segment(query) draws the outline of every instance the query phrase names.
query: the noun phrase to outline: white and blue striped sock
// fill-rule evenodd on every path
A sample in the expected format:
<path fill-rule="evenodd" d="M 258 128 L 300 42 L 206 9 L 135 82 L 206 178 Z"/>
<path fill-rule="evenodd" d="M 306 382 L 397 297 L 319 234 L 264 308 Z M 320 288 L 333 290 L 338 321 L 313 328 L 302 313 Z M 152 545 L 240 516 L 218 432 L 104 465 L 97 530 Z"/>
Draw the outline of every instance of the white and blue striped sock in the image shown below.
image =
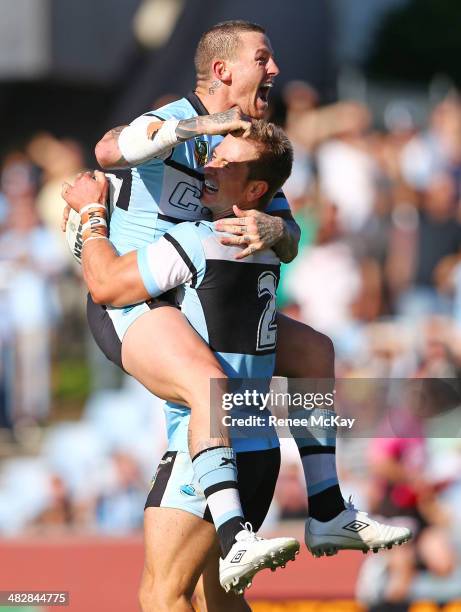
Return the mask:
<path fill-rule="evenodd" d="M 245 523 L 238 490 L 236 457 L 235 452 L 232 448 L 223 446 L 210 448 L 200 452 L 192 460 L 194 473 L 204 492 L 221 546 L 223 557 L 227 555 L 235 540 L 235 535 L 242 530 L 242 523 Z"/>

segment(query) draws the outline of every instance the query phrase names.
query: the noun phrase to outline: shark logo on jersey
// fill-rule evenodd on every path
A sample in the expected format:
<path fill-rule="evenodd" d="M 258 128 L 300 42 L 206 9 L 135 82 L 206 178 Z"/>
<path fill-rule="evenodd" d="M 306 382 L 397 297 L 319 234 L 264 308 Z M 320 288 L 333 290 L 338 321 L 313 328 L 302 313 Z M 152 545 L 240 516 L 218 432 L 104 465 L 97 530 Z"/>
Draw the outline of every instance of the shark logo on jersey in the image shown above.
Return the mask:
<path fill-rule="evenodd" d="M 201 140 L 198 136 L 193 140 L 195 140 L 194 154 L 196 162 L 198 166 L 204 166 L 208 162 L 209 156 L 209 143 L 205 140 Z"/>

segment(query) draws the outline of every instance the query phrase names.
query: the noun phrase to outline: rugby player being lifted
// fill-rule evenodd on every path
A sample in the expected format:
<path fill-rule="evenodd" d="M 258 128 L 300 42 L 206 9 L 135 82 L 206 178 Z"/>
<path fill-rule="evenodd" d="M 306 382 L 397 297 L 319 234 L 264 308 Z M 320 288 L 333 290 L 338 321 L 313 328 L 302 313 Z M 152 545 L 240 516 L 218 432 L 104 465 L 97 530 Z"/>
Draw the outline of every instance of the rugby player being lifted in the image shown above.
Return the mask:
<path fill-rule="evenodd" d="M 158 241 L 119 257 L 108 240 L 100 240 L 108 233 L 104 224 L 107 181 L 99 171 L 94 181 L 89 172 L 77 179 L 75 186 L 66 188 L 66 200 L 85 218 L 90 214 L 95 223 L 84 231 L 85 244 L 92 244 L 92 265 L 85 275 L 90 291 L 121 306 L 140 302 L 180 286 L 184 291 L 181 308 L 189 323 L 213 349 L 228 377 L 242 379 L 240 389 L 251 389 L 256 383 L 260 391 L 267 392 L 275 364 L 275 342 L 269 342 L 261 321 L 275 319 L 275 296 L 279 273 L 279 259 L 271 249 L 256 252 L 245 259 L 236 259 L 242 247 L 222 245 L 212 221 L 186 222 L 174 226 Z M 243 598 L 224 592 L 217 581 L 219 550 L 210 514 L 224 496 L 233 493 L 236 507 L 240 507 L 232 455 L 223 447 L 216 448 L 215 463 L 211 466 L 205 452 L 193 461 L 205 459 L 209 466 L 200 479 L 196 479 L 187 444 L 187 431 L 191 410 L 178 404 L 167 403 L 165 408 L 169 445 L 157 471 L 146 505 L 145 520 L 145 566 L 140 594 L 143 610 L 191 610 L 190 596 L 201 573 L 207 609 L 234 611 L 249 610 Z M 292 163 L 292 147 L 282 129 L 259 120 L 253 125 L 247 138 L 228 135 L 215 149 L 213 158 L 204 168 L 206 180 L 214 188 L 203 191 L 202 200 L 212 211 L 214 220 L 232 216 L 232 206 L 237 203 L 244 209 L 263 208 L 290 174 Z M 276 431 L 267 424 L 268 411 L 259 412 L 258 407 L 247 406 L 237 412 L 239 416 L 256 415 L 263 423 L 256 429 L 233 430 L 233 446 L 237 453 L 238 483 L 245 516 L 256 529 L 262 524 L 271 503 L 280 466 L 280 452 Z M 267 567 L 275 568 L 294 558 L 300 544 L 293 538 L 258 539 L 240 516 L 240 533 L 226 558 L 219 563 L 219 579 L 224 588 L 241 594 L 257 572 Z M 215 406 L 214 411 L 218 422 L 226 415 Z M 212 515 L 219 526 L 220 516 Z"/>

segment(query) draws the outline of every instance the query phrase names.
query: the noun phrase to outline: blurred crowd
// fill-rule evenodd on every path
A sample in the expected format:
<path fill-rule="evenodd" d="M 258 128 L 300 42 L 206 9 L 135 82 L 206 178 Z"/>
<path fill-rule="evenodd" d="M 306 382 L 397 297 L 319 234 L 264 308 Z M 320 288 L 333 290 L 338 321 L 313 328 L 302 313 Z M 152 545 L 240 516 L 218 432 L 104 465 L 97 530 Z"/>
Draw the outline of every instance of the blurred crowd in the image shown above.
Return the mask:
<path fill-rule="evenodd" d="M 39 134 L 31 139 L 23 150 L 10 151 L 5 157 L 0 170 L 0 342 L 2 358 L 0 362 L 0 426 L 9 428 L 45 423 L 50 409 L 50 385 L 53 337 L 62 319 L 64 294 L 59 289 L 60 283 L 71 273 L 71 262 L 59 228 L 62 206 L 60 195 L 62 181 L 75 175 L 84 165 L 82 148 L 78 143 L 58 140 L 49 134 Z"/>
<path fill-rule="evenodd" d="M 304 233 L 299 257 L 283 270 L 280 306 L 289 314 L 328 334 L 333 339 L 336 353 L 336 373 L 339 378 L 371 379 L 421 379 L 442 378 L 458 384 L 461 362 L 461 101 L 457 92 L 452 92 L 433 107 L 425 125 L 416 125 L 410 103 L 396 100 L 388 105 L 383 118 L 375 119 L 365 104 L 348 101 L 320 107 L 317 93 L 307 83 L 293 82 L 283 91 L 286 108 L 285 127 L 295 147 L 295 167 L 284 189 Z M 390 383 L 381 421 L 367 438 L 340 440 L 338 453 L 343 492 L 352 494 L 358 505 L 398 522 L 408 521 L 416 537 L 410 545 L 365 560 L 357 588 L 359 599 L 377 611 L 410 599 L 447 600 L 461 596 L 461 530 L 455 519 L 461 498 L 461 404 L 459 391 L 448 405 L 437 391 L 431 399 L 431 410 L 406 429 L 409 415 L 421 417 L 422 397 L 413 393 L 392 393 Z M 294 450 L 279 484 L 278 496 L 283 516 L 300 516 L 307 511 L 297 485 L 301 477 Z M 355 417 L 374 405 L 364 400 L 364 385 L 357 381 Z M 393 427 L 385 428 L 390 413 Z"/>
<path fill-rule="evenodd" d="M 293 263 L 283 266 L 278 305 L 288 314 L 329 335 L 335 343 L 337 377 L 362 379 L 419 378 L 458 379 L 461 363 L 461 102 L 457 92 L 451 92 L 433 107 L 424 125 L 417 125 L 409 103 L 403 100 L 389 103 L 383 117 L 374 117 L 367 105 L 351 100 L 323 106 L 316 91 L 305 82 L 290 82 L 283 91 L 284 125 L 295 149 L 294 170 L 284 189 L 302 231 L 299 255 Z M 50 422 L 53 365 L 59 358 L 69 317 L 84 329 L 84 292 L 78 270 L 66 248 L 59 226 L 62 209 L 61 186 L 85 166 L 85 152 L 79 143 L 39 133 L 22 150 L 12 151 L 3 159 L 0 174 L 0 428 L 13 433 L 22 427 L 46 425 L 39 457 L 15 455 L 0 464 L 0 535 L 49 530 L 89 530 L 119 533 L 140 529 L 149 479 L 165 445 L 162 410 L 157 401 L 128 379 L 120 390 L 104 389 L 89 396 L 79 422 Z M 461 498 L 461 421 L 450 437 L 438 437 L 425 430 L 400 438 L 380 436 L 340 441 L 338 453 L 344 492 L 353 495 L 359 506 L 389 517 L 406 517 L 417 535 L 413 544 L 366 561 L 359 586 L 360 598 L 371 605 L 384 601 L 398 602 L 415 594 L 459 593 L 461 530 L 454 520 Z M 291 440 L 283 441 L 283 467 L 270 520 L 301 518 L 306 514 L 304 486 L 297 453 Z M 411 397 L 392 398 L 391 408 L 411 412 Z"/>

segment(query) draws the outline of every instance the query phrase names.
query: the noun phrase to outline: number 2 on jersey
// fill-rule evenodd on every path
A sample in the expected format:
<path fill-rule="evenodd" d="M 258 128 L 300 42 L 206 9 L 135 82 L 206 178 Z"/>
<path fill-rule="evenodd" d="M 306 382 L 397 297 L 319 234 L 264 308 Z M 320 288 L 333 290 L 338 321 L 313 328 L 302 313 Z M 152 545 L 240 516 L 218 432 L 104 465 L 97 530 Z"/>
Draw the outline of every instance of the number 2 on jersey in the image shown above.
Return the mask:
<path fill-rule="evenodd" d="M 261 274 L 258 279 L 258 297 L 262 298 L 269 295 L 269 298 L 259 320 L 257 338 L 256 351 L 265 351 L 271 349 L 275 349 L 277 337 L 277 328 L 275 320 L 276 312 L 276 298 L 277 278 L 274 273 L 268 271 Z"/>

